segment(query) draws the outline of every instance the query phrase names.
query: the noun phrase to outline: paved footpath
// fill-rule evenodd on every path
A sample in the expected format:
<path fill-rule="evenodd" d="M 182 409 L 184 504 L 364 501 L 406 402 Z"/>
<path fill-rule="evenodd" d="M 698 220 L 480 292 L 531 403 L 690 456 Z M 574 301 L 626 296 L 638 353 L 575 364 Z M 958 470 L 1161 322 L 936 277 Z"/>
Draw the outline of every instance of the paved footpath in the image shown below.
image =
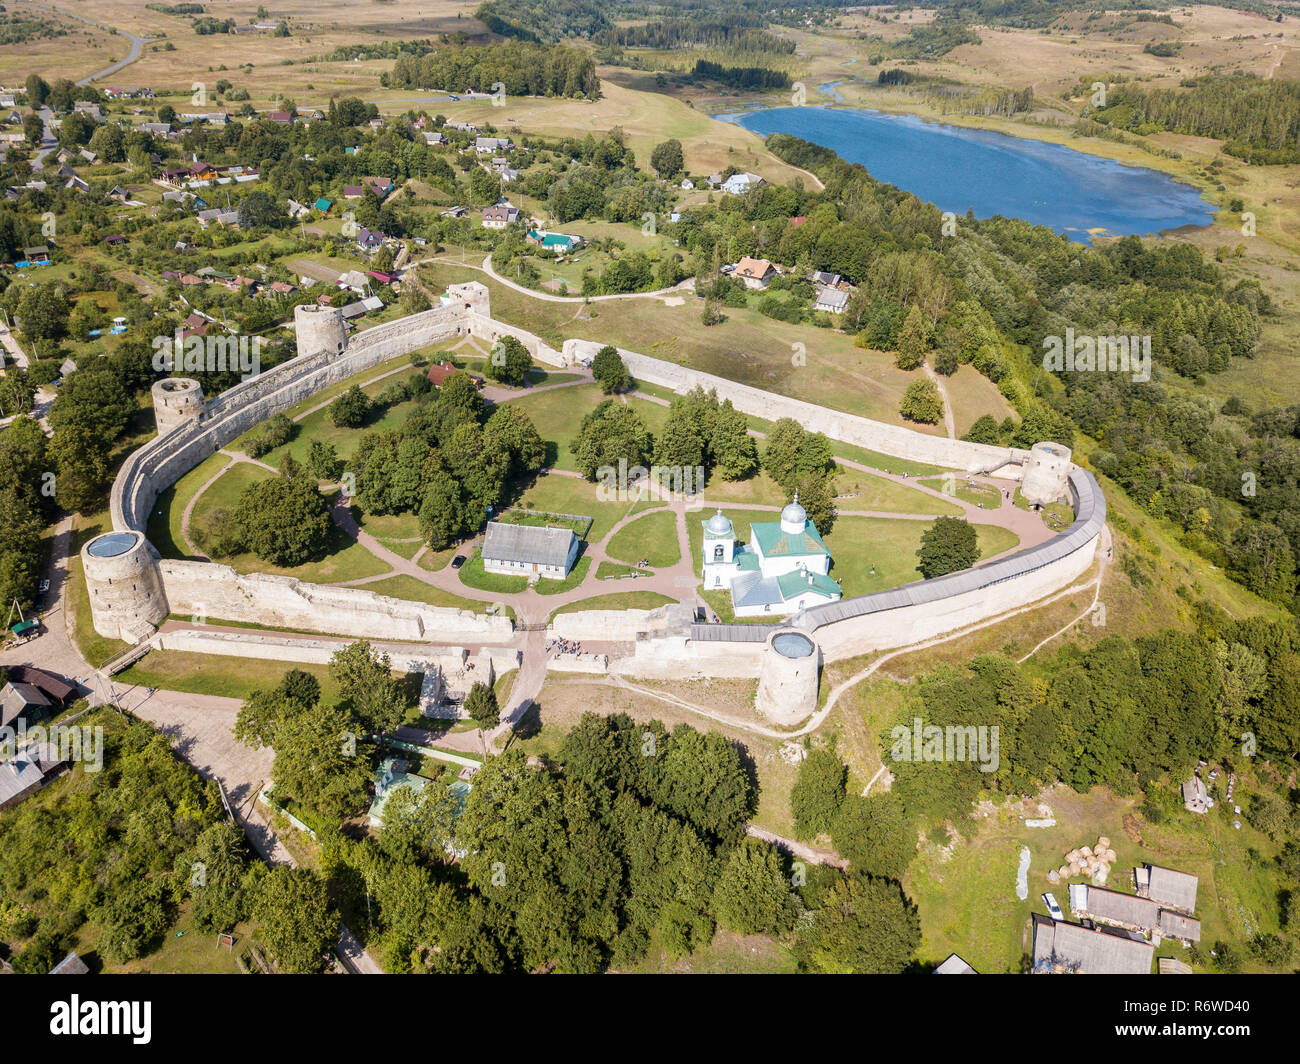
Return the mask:
<path fill-rule="evenodd" d="M 199 694 L 129 687 L 104 680 L 105 688 L 114 694 L 123 708 L 150 722 L 171 740 L 176 752 L 206 778 L 217 779 L 225 790 L 233 811 L 258 853 L 270 862 L 292 864 L 294 860 L 254 804 L 259 790 L 269 778 L 273 752 L 268 748 L 255 751 L 236 741 L 231 730 L 241 700 Z M 44 629 L 40 636 L 18 647 L 0 652 L 0 665 L 25 664 L 45 668 L 72 679 L 95 695 L 96 669 L 84 659 L 70 636 L 73 624 L 67 586 L 67 564 L 71 538 L 72 516 L 65 515 L 58 523 L 45 576 L 51 583 L 46 599 L 54 604 L 42 614 Z M 382 968 L 363 949 L 344 925 L 337 951 L 345 967 L 353 974 L 382 974 Z"/>

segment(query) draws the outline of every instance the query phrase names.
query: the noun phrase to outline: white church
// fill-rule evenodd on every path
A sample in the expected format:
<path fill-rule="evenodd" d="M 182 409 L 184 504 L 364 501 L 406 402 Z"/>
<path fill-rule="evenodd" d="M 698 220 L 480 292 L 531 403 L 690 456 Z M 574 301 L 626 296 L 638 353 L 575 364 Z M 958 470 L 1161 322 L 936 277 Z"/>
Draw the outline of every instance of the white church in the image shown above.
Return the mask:
<path fill-rule="evenodd" d="M 842 598 L 839 583 L 828 576 L 831 555 L 814 526 L 796 497 L 781 512 L 779 522 L 752 522 L 750 545 L 737 544 L 733 524 L 720 510 L 703 523 L 703 583 L 706 590 L 729 588 L 735 617 L 782 615 Z"/>

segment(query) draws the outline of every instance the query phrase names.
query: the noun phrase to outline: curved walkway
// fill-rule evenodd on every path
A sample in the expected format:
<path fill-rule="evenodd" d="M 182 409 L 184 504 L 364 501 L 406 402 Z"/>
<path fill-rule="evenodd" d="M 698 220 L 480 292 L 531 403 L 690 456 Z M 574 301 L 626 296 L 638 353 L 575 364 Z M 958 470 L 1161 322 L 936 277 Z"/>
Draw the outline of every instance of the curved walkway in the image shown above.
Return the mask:
<path fill-rule="evenodd" d="M 651 298 L 656 298 L 669 305 L 680 305 L 688 294 L 694 294 L 694 278 L 689 278 L 672 287 L 646 292 L 618 293 L 590 296 L 559 296 L 528 288 L 499 274 L 492 268 L 490 252 L 480 265 L 438 256 L 421 259 L 407 265 L 404 269 L 410 269 L 426 263 L 461 266 L 480 271 L 499 283 L 515 291 L 542 301 L 580 305 L 588 303 Z"/>

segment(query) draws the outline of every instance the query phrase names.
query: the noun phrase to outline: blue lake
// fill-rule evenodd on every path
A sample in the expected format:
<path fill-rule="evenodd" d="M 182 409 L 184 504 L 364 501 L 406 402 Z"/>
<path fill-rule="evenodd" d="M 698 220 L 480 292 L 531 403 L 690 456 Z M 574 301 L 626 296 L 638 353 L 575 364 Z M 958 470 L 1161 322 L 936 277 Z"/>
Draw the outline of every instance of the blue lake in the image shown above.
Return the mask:
<path fill-rule="evenodd" d="M 922 121 L 917 117 L 864 110 L 802 106 L 715 116 L 760 134 L 787 133 L 831 149 L 847 161 L 863 165 L 876 179 L 890 183 L 961 217 L 971 208 L 979 219 L 999 214 L 1043 225 L 1087 244 L 1093 236 L 1148 234 L 1187 225 L 1210 225 L 1215 207 L 1194 188 L 1151 169 L 1133 167 L 1057 145 L 990 132 Z M 834 82 L 821 88 L 834 93 Z"/>

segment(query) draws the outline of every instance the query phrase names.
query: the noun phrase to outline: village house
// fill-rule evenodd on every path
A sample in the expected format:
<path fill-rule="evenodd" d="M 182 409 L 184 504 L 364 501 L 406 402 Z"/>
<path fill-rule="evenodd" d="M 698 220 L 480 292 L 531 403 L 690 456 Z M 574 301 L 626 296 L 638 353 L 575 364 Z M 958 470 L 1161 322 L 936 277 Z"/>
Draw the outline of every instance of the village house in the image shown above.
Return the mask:
<path fill-rule="evenodd" d="M 512 524 L 489 520 L 481 553 L 485 572 L 509 575 L 526 575 L 531 579 L 564 579 L 577 557 L 580 542 L 571 529 L 565 528 Z"/>
<path fill-rule="evenodd" d="M 426 374 L 428 381 L 436 388 L 440 388 L 449 376 L 457 371 L 455 366 L 446 359 L 436 364 L 430 366 Z"/>
<path fill-rule="evenodd" d="M 52 744 L 28 746 L 0 765 L 0 809 L 15 805 L 39 791 L 68 766 L 68 762 L 60 757 Z"/>
<path fill-rule="evenodd" d="M 746 172 L 734 174 L 721 183 L 721 190 L 727 193 L 738 195 L 746 193 L 765 184 L 765 180 L 760 176 L 756 174 Z"/>
<path fill-rule="evenodd" d="M 367 252 L 372 252 L 383 246 L 387 238 L 383 233 L 363 227 L 359 232 L 357 238 L 357 244 L 360 249 Z"/>
<path fill-rule="evenodd" d="M 1199 942 L 1200 938 L 1200 921 L 1184 913 L 1166 909 L 1150 897 L 1142 897 L 1084 883 L 1069 885 L 1070 907 L 1078 915 L 1102 923 L 1148 935 L 1177 939 L 1185 943 Z"/>
<path fill-rule="evenodd" d="M 511 141 L 507 138 L 479 136 L 475 142 L 475 151 L 479 154 L 493 154 L 510 151 L 512 147 Z"/>
<path fill-rule="evenodd" d="M 1033 931 L 1033 973 L 1041 974 L 1150 974 L 1154 947 L 1151 943 L 1112 929 L 1092 929 L 1034 913 L 1032 917 Z"/>
<path fill-rule="evenodd" d="M 815 310 L 838 314 L 843 313 L 847 307 L 851 293 L 835 288 L 822 286 L 817 289 L 814 306 Z"/>
<path fill-rule="evenodd" d="M 499 204 L 484 209 L 482 215 L 482 226 L 491 229 L 504 229 L 507 225 L 517 222 L 520 217 L 520 209 L 509 204 Z"/>
<path fill-rule="evenodd" d="M 756 259 L 746 256 L 739 260 L 732 272 L 733 276 L 739 278 L 748 288 L 761 290 L 766 288 L 772 278 L 776 275 L 776 271 L 771 262 L 765 259 Z"/>

